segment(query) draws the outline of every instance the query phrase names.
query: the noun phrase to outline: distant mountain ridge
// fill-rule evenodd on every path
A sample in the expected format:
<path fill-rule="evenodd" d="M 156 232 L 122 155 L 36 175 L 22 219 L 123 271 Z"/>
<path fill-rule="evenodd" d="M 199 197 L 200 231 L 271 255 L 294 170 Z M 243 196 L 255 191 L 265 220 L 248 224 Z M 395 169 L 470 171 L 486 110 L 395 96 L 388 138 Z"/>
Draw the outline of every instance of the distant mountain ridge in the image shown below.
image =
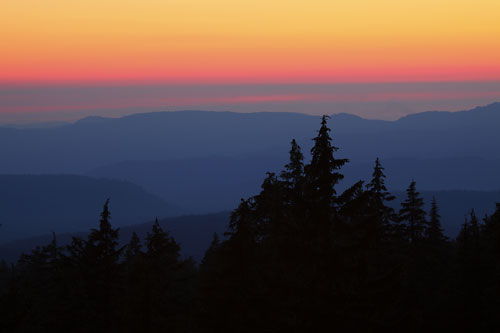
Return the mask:
<path fill-rule="evenodd" d="M 246 157 L 253 154 L 281 156 L 287 152 L 292 138 L 296 138 L 305 150 L 309 149 L 320 121 L 320 117 L 294 113 L 245 113 L 194 111 L 178 111 L 137 114 L 118 118 L 107 118 L 93 117 L 83 119 L 73 124 L 53 128 L 27 129 L 0 128 L 0 141 L 8 144 L 0 145 L 0 173 L 84 173 L 104 165 L 130 160 L 165 160 L 204 157 L 216 155 L 239 157 Z M 432 158 L 473 156 L 488 159 L 499 159 L 498 148 L 500 141 L 500 102 L 463 112 L 429 112 L 404 117 L 396 121 L 371 120 L 344 114 L 333 115 L 329 121 L 335 145 L 340 147 L 339 155 L 350 158 L 357 162 L 371 161 L 377 156 L 384 158 L 408 157 L 419 158 Z"/>

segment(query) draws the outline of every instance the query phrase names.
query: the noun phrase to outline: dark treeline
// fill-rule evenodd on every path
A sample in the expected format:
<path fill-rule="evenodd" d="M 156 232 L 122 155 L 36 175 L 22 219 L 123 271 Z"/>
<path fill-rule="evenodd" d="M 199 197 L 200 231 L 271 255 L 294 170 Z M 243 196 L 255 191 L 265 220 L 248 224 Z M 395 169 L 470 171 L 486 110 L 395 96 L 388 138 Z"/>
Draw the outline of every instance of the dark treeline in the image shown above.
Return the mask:
<path fill-rule="evenodd" d="M 17 263 L 10 267 L 4 263 L 0 267 L 0 331 L 11 332 L 287 332 L 344 331 L 377 332 L 470 331 L 499 332 L 500 325 L 500 203 L 492 215 L 478 218 L 472 210 L 466 217 L 456 241 L 446 238 L 441 227 L 438 204 L 434 199 L 429 213 L 423 210 L 424 204 L 413 181 L 408 187 L 406 199 L 397 212 L 387 204 L 395 198 L 387 191 L 382 164 L 376 159 L 371 182 L 357 182 L 342 193 L 337 193 L 336 186 L 343 178 L 341 168 L 348 160 L 335 158 L 336 147 L 332 143 L 324 116 L 311 153 L 311 161 L 306 165 L 300 147 L 292 140 L 289 162 L 279 175 L 268 173 L 259 194 L 241 202 L 230 218 L 228 229 L 221 239 L 216 234 L 199 267 L 192 260 L 179 258 L 180 245 L 156 222 L 143 241 L 134 234 L 127 246 L 119 247 L 119 230 L 111 227 L 108 201 L 104 207 L 98 229 L 92 230 L 86 239 L 74 238 L 70 246 L 58 247 L 55 235 L 52 243 L 21 256 Z"/>

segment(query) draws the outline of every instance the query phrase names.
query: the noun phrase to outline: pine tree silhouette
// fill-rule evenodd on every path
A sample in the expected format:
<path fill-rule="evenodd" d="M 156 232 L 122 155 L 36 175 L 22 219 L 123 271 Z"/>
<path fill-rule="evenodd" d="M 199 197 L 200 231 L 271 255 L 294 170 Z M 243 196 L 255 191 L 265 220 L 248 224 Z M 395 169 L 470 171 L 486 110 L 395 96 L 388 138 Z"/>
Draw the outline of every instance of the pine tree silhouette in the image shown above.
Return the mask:
<path fill-rule="evenodd" d="M 85 292 L 89 297 L 90 305 L 88 316 L 93 319 L 87 324 L 93 325 L 88 328 L 93 330 L 97 327 L 105 329 L 110 329 L 116 318 L 114 299 L 120 288 L 119 279 L 119 261 L 123 248 L 118 248 L 119 242 L 119 229 L 113 229 L 110 222 L 111 216 L 109 209 L 109 199 L 107 199 L 104 205 L 100 220 L 98 229 L 92 229 L 86 242 L 84 242 L 83 256 L 80 265 L 82 269 Z"/>
<path fill-rule="evenodd" d="M 110 222 L 111 216 L 109 209 L 109 199 L 107 199 L 104 205 L 99 224 L 99 229 L 92 229 L 88 237 L 88 240 L 86 244 L 86 250 L 88 255 L 92 256 L 96 263 L 102 263 L 105 267 L 110 267 L 117 264 L 121 253 L 123 249 L 118 249 L 119 229 L 113 229 Z"/>
<path fill-rule="evenodd" d="M 406 222 L 405 228 L 406 238 L 409 243 L 413 245 L 417 244 L 422 239 L 427 226 L 427 222 L 425 218 L 426 213 L 423 209 L 424 204 L 423 200 L 420 196 L 419 192 L 416 191 L 416 184 L 413 180 L 407 190 L 407 198 L 401 205 L 402 207 L 399 212 L 399 220 L 402 222 Z"/>
<path fill-rule="evenodd" d="M 319 204 L 324 208 L 328 208 L 332 207 L 334 201 L 334 197 L 336 193 L 335 186 L 345 177 L 338 171 L 349 159 L 336 159 L 333 154 L 339 149 L 331 144 L 332 139 L 329 134 L 330 130 L 327 126 L 327 122 L 328 116 L 324 115 L 322 118 L 321 126 L 316 137 L 313 139 L 315 143 L 311 150 L 311 154 L 312 158 L 310 163 L 306 166 L 305 170 L 308 181 L 311 199 Z"/>
<path fill-rule="evenodd" d="M 448 239 L 443 235 L 443 229 L 441 225 L 439 213 L 437 203 L 435 197 L 433 197 L 431 203 L 431 209 L 429 215 L 429 225 L 426 231 L 426 238 L 429 243 L 433 245 L 439 246 Z"/>
<path fill-rule="evenodd" d="M 212 266 L 216 264 L 212 262 L 216 258 L 217 252 L 219 249 L 221 245 L 218 235 L 214 232 L 212 240 L 208 248 L 205 253 L 205 254 L 200 266 L 200 270 L 210 270 Z"/>
<path fill-rule="evenodd" d="M 134 260 L 139 257 L 143 254 L 141 242 L 136 232 L 133 232 L 129 244 L 126 245 L 124 254 L 124 258 L 126 262 L 128 262 Z"/>
<path fill-rule="evenodd" d="M 371 215 L 372 232 L 374 237 L 374 241 L 378 243 L 388 237 L 388 233 L 392 233 L 392 227 L 391 222 L 396 218 L 393 207 L 387 206 L 387 203 L 394 200 L 394 196 L 390 194 L 386 187 L 385 182 L 386 177 L 383 171 L 384 169 L 381 164 L 379 158 L 376 159 L 371 181 L 366 186 L 368 196 L 366 200 L 370 208 L 373 212 L 368 213 Z"/>
<path fill-rule="evenodd" d="M 384 169 L 381 164 L 379 158 L 377 157 L 375 162 L 375 166 L 372 175 L 372 180 L 366 186 L 367 189 L 375 194 L 375 198 L 381 203 L 391 201 L 395 199 L 395 197 L 389 193 L 385 185 L 385 180 L 386 176 L 383 171 Z"/>
<path fill-rule="evenodd" d="M 291 143 L 291 149 L 289 153 L 289 163 L 285 165 L 285 170 L 283 170 L 280 176 L 284 181 L 288 188 L 298 189 L 301 185 L 303 181 L 304 173 L 304 165 L 303 161 L 304 157 L 301 151 L 300 146 L 296 142 L 294 138 Z"/>
<path fill-rule="evenodd" d="M 175 264 L 180 256 L 180 247 L 174 239 L 170 237 L 169 232 L 164 231 L 160 225 L 157 217 L 153 225 L 151 233 L 148 232 L 146 239 L 146 256 L 155 260 L 158 260 L 167 265 Z"/>

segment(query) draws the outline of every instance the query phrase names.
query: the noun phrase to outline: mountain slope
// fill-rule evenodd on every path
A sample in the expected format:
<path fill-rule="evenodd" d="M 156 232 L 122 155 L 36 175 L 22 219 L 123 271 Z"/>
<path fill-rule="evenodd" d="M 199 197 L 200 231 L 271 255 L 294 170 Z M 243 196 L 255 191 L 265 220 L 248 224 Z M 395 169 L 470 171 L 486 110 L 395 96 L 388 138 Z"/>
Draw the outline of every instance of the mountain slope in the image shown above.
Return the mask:
<path fill-rule="evenodd" d="M 168 204 L 163 200 L 145 191 L 138 186 L 127 182 L 108 180 L 99 180 L 83 176 L 63 175 L 38 175 L 34 176 L 22 175 L 0 175 L 0 238 L 0 242 L 52 232 L 67 232 L 84 230 L 95 226 L 95 221 L 99 219 L 99 214 L 106 199 L 110 197 L 110 206 L 116 214 L 113 214 L 113 225 L 122 226 L 147 220 L 158 216 L 162 217 L 175 215 L 179 214 L 179 209 Z"/>

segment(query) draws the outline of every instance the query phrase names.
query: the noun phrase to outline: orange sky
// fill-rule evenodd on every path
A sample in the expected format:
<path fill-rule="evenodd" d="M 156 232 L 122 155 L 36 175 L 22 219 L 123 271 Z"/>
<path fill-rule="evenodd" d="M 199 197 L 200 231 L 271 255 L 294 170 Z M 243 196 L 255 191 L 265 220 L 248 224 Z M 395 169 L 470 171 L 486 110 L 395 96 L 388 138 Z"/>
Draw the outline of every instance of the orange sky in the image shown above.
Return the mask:
<path fill-rule="evenodd" d="M 246 1 L 224 0 L 3 0 L 0 4 L 0 82 L 45 81 L 152 81 L 175 82 L 342 82 L 433 81 L 500 80 L 500 0 L 424 0 L 414 1 L 392 0 L 302 0 L 258 0 Z"/>

